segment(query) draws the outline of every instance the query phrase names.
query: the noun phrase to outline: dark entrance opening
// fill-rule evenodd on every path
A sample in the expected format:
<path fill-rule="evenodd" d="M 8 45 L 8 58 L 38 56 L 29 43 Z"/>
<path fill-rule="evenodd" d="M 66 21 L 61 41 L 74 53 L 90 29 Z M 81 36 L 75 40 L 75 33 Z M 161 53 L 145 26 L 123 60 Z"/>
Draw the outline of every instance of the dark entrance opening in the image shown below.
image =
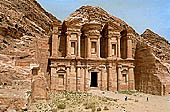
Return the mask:
<path fill-rule="evenodd" d="M 97 87 L 98 83 L 97 85 L 97 72 L 91 72 L 91 82 L 90 87 Z"/>

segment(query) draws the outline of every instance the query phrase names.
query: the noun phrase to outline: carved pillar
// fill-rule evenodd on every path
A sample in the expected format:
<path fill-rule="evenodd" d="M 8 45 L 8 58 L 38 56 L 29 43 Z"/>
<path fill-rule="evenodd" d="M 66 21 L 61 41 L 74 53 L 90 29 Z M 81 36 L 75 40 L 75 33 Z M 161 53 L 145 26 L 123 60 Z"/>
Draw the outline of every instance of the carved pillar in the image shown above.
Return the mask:
<path fill-rule="evenodd" d="M 119 65 L 118 64 L 118 69 L 117 67 L 118 73 L 117 71 L 118 75 L 117 73 L 118 77 L 118 83 L 117 90 L 120 91 L 121 90 L 120 85 L 121 87 L 121 67 L 123 66 Z"/>
<path fill-rule="evenodd" d="M 104 72 L 102 67 L 101 69 L 101 83 L 100 90 L 103 90 L 103 77 L 104 73 L 102 72 Z"/>
<path fill-rule="evenodd" d="M 111 73 L 113 78 L 112 85 L 112 89 L 113 91 L 117 91 L 117 87 L 118 79 L 116 69 L 116 65 L 117 64 L 113 63 L 112 68 L 112 73 Z"/>
<path fill-rule="evenodd" d="M 85 69 L 85 78 L 84 76 L 85 80 L 84 79 L 85 83 L 84 81 L 85 84 L 85 86 L 84 90 L 87 91 L 88 91 L 89 87 L 89 80 L 88 67 L 87 66 L 83 69 Z"/>
<path fill-rule="evenodd" d="M 87 50 L 86 53 L 87 51 L 87 56 L 88 58 L 91 57 L 91 42 L 89 37 L 88 36 L 87 41 L 88 45 L 87 43 L 88 47 L 87 45 Z"/>
<path fill-rule="evenodd" d="M 108 67 L 107 65 L 108 71 L 108 90 L 110 90 L 111 92 L 113 85 L 113 76 L 111 63 L 109 63 Z"/>
<path fill-rule="evenodd" d="M 120 36 L 117 36 L 117 57 L 120 58 L 121 56 L 121 54 L 120 51 L 121 53 L 120 48 Z"/>
<path fill-rule="evenodd" d="M 135 89 L 134 84 L 135 83 L 134 80 L 135 80 L 134 77 L 134 67 L 132 65 L 129 69 L 128 80 L 128 89 L 130 90 L 134 90 Z"/>
<path fill-rule="evenodd" d="M 97 57 L 100 58 L 100 38 L 98 38 L 97 43 Z"/>
<path fill-rule="evenodd" d="M 81 76 L 80 75 L 80 63 L 79 61 L 77 65 L 77 69 L 76 82 L 76 91 L 80 91 L 81 82 L 80 81 Z"/>
<path fill-rule="evenodd" d="M 80 43 L 81 33 L 78 33 L 77 42 L 77 56 L 80 57 L 80 47 L 81 47 Z"/>
<path fill-rule="evenodd" d="M 71 44 L 70 46 L 71 42 L 70 44 L 71 33 L 67 33 L 67 37 L 66 44 L 67 42 L 66 47 L 66 57 L 69 57 L 71 55 L 70 52 L 70 48 Z"/>
<path fill-rule="evenodd" d="M 133 34 L 128 34 L 127 37 L 127 58 L 130 58 L 131 60 L 132 56 L 132 43 L 131 36 L 132 38 Z"/>
<path fill-rule="evenodd" d="M 58 27 L 54 27 L 53 30 L 52 34 L 53 32 L 52 37 L 52 56 L 57 57 L 58 55 Z"/>
<path fill-rule="evenodd" d="M 67 66 L 66 71 L 66 76 L 67 74 L 66 79 L 66 91 L 70 91 L 70 86 L 69 88 L 70 84 L 70 66 Z"/>
<path fill-rule="evenodd" d="M 108 46 L 108 57 L 111 57 L 111 39 L 112 38 L 108 37 L 108 44 L 107 42 Z"/>
<path fill-rule="evenodd" d="M 50 89 L 53 91 L 53 90 L 57 90 L 58 88 L 57 83 L 59 82 L 57 80 L 58 76 L 57 78 L 56 68 L 53 68 L 52 66 L 51 71 L 51 83 L 50 81 L 51 85 Z"/>

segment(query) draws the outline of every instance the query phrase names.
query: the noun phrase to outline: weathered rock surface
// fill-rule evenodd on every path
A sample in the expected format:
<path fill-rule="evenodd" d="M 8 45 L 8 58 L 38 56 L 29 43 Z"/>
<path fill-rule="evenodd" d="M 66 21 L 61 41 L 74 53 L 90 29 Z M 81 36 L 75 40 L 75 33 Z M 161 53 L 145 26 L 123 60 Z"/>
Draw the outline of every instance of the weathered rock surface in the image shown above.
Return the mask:
<path fill-rule="evenodd" d="M 146 29 L 144 33 L 141 35 L 152 49 L 155 56 L 157 57 L 162 61 L 166 61 L 170 60 L 170 43 L 164 38 L 155 33 L 148 29 Z"/>
<path fill-rule="evenodd" d="M 135 71 L 136 89 L 144 92 L 147 93 L 159 95 L 166 95 L 170 93 L 170 66 L 169 62 L 170 54 L 170 48 L 169 50 L 170 45 L 168 41 L 162 37 L 148 29 L 141 35 L 143 38 L 143 40 L 138 42 L 136 52 L 136 67 Z"/>
<path fill-rule="evenodd" d="M 31 76 L 30 64 L 36 64 L 41 66 L 45 69 L 48 64 L 48 57 L 49 53 L 48 50 L 48 46 L 41 47 L 44 42 L 44 38 L 46 41 L 45 45 L 48 45 L 48 39 L 50 35 L 51 31 L 51 24 L 53 21 L 60 22 L 59 20 L 54 17 L 54 16 L 47 12 L 38 4 L 36 0 L 1 0 L 0 3 L 0 91 L 2 91 L 2 94 L 0 98 L 0 106 L 5 104 L 9 107 L 14 108 L 21 108 L 28 103 L 29 95 L 23 99 L 25 93 L 31 91 Z M 8 94 L 14 94 L 17 98 L 13 97 Z M 38 55 L 41 54 L 41 56 Z M 16 102 L 13 101 L 16 100 Z"/>

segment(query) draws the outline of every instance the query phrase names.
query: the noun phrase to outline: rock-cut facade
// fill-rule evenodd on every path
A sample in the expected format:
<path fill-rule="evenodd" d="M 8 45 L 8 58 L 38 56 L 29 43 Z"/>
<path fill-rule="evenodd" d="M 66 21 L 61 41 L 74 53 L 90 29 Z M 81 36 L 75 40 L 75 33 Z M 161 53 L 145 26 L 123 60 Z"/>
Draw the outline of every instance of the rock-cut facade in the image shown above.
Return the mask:
<path fill-rule="evenodd" d="M 51 57 L 49 58 L 50 62 L 50 87 L 52 91 L 79 91 L 98 90 L 111 91 L 130 90 L 134 90 L 135 86 L 134 77 L 134 59 L 132 56 L 132 42 L 131 38 L 134 36 L 126 26 L 121 26 L 115 22 L 107 22 L 103 25 L 92 21 L 81 25 L 77 24 L 70 24 L 66 21 L 61 24 L 53 23 L 53 30 L 51 40 Z"/>

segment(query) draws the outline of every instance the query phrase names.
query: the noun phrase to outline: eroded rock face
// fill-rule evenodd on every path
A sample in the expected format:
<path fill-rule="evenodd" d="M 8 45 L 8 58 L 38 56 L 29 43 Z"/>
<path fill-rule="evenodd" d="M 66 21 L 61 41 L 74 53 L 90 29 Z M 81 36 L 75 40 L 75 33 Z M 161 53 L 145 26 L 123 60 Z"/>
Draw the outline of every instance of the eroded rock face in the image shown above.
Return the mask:
<path fill-rule="evenodd" d="M 0 100 L 2 101 L 0 105 L 6 104 L 10 108 L 22 108 L 27 102 L 29 100 L 30 94 L 24 100 L 22 99 L 23 95 L 31 91 L 31 75 L 30 64 L 35 63 L 33 64 L 38 64 L 45 69 L 48 64 L 48 54 L 49 56 L 48 48 L 49 50 L 48 43 L 48 39 L 50 35 L 51 31 L 51 25 L 52 21 L 61 22 L 53 16 L 47 12 L 34 0 L 1 0 L 0 3 L 0 89 L 4 94 L 1 95 Z M 3 96 L 10 91 L 13 93 L 15 92 L 15 96 L 20 96 L 16 98 L 9 95 Z M 47 40 L 45 44 L 48 47 L 42 48 L 42 46 L 44 37 Z M 43 61 L 40 60 L 43 56 Z M 14 102 L 15 98 L 18 101 Z M 39 62 L 43 62 L 40 65 Z M 20 93 L 25 93 L 21 95 Z M 23 104 L 24 105 L 20 105 L 20 103 Z M 10 104 L 13 103 L 14 105 Z M 41 54 L 41 56 L 38 55 Z M 45 71 L 47 70 L 42 70 Z"/>
<path fill-rule="evenodd" d="M 69 24 L 77 24 L 82 25 L 86 23 L 92 22 L 96 22 L 96 23 L 104 25 L 105 23 L 109 21 L 114 22 L 114 21 L 118 24 L 126 25 L 126 23 L 120 19 L 116 17 L 112 16 L 106 12 L 106 11 L 99 7 L 89 6 L 83 6 L 81 7 L 74 12 L 68 17 L 64 20 L 70 22 Z"/>
<path fill-rule="evenodd" d="M 170 73 L 169 68 L 170 68 L 169 64 L 170 50 L 168 46 L 170 46 L 169 42 L 165 39 L 157 34 L 148 29 L 141 35 L 143 38 L 143 40 L 139 42 L 138 42 L 137 46 L 135 59 L 136 59 L 135 79 L 136 83 L 136 89 L 146 93 L 154 94 L 159 95 L 166 95 L 170 93 L 170 87 L 169 89 L 170 83 Z"/>
<path fill-rule="evenodd" d="M 144 33 L 141 35 L 152 49 L 155 56 L 157 57 L 162 61 L 166 61 L 170 60 L 170 43 L 164 38 L 155 33 L 148 29 L 146 29 Z"/>

